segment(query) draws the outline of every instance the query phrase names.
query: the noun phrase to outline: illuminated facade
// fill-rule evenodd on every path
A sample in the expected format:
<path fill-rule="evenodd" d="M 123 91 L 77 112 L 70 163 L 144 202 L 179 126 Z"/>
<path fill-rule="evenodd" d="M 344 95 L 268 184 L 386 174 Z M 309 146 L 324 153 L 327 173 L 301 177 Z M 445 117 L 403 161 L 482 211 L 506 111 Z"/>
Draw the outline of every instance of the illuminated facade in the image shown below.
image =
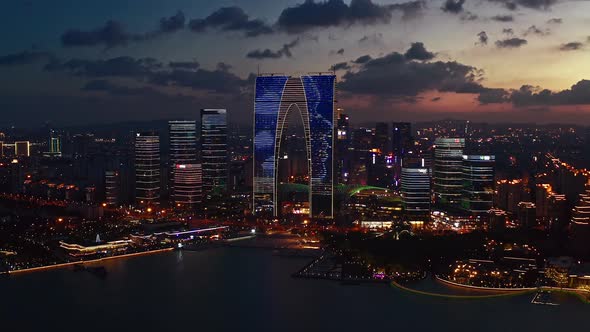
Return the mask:
<path fill-rule="evenodd" d="M 149 133 L 137 133 L 135 139 L 135 160 L 136 182 L 136 201 L 141 205 L 151 205 L 159 203 L 160 195 L 160 143 L 158 134 Z"/>
<path fill-rule="evenodd" d="M 209 195 L 215 190 L 225 190 L 227 185 L 227 180 L 229 175 L 227 141 L 227 115 L 225 109 L 201 109 L 201 153 L 202 171 L 203 193 Z"/>
<path fill-rule="evenodd" d="M 479 215 L 487 214 L 493 205 L 495 166 L 495 156 L 491 155 L 464 155 L 462 168 L 463 178 L 463 196 L 461 202 L 461 207 L 465 210 L 472 214 Z"/>
<path fill-rule="evenodd" d="M 105 202 L 108 206 L 112 207 L 117 206 L 119 202 L 120 180 L 119 176 L 120 176 L 118 171 L 107 170 L 105 173 Z"/>
<path fill-rule="evenodd" d="M 201 165 L 197 163 L 197 149 L 196 126 L 196 121 L 175 120 L 169 122 L 170 151 L 171 183 L 171 196 L 176 206 L 192 208 L 196 204 L 201 202 L 202 194 L 202 172 Z"/>
<path fill-rule="evenodd" d="M 281 138 L 286 125 L 287 114 L 294 109 L 300 114 L 303 124 L 307 159 L 310 172 L 309 189 L 310 217 L 333 217 L 333 167 L 335 75 L 309 75 L 296 77 L 268 75 L 256 78 L 254 142 L 254 213 L 266 212 L 276 216 L 279 210 L 277 200 L 278 156 L 281 149 Z"/>
<path fill-rule="evenodd" d="M 401 170 L 401 188 L 400 192 L 404 204 L 405 216 L 408 221 L 428 221 L 430 216 L 431 194 L 431 190 L 430 186 L 431 180 L 431 172 L 427 164 L 426 158 L 404 158 Z"/>
<path fill-rule="evenodd" d="M 14 143 L 15 147 L 15 156 L 18 157 L 30 157 L 30 142 L 28 141 L 18 141 Z"/>
<path fill-rule="evenodd" d="M 463 150 L 465 147 L 465 138 L 437 138 L 434 143 L 435 147 L 434 174 L 433 178 L 435 201 L 439 206 L 444 207 L 458 206 L 462 196 L 463 184 L 463 174 L 462 170 L 463 158 Z"/>

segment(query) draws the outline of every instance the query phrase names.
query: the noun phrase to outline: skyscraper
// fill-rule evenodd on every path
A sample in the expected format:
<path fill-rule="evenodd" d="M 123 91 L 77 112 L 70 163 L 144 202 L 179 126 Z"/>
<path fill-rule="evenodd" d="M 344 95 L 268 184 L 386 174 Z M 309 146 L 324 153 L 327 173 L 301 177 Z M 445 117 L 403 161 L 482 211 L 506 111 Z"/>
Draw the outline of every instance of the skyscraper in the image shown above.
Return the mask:
<path fill-rule="evenodd" d="M 202 171 L 203 193 L 210 196 L 214 190 L 226 190 L 228 175 L 228 161 L 227 138 L 227 118 L 225 109 L 201 109 L 201 153 Z"/>
<path fill-rule="evenodd" d="M 351 145 L 351 135 L 348 115 L 340 112 L 337 119 L 336 140 L 336 169 L 337 183 L 341 183 L 343 184 L 348 183 L 351 170 L 351 163 L 350 156 L 352 152 L 350 151 Z"/>
<path fill-rule="evenodd" d="M 393 158 L 393 164 L 394 182 L 399 184 L 401 176 L 401 166 L 403 158 L 406 157 L 412 146 L 411 124 L 406 122 L 392 122 L 391 150 Z"/>
<path fill-rule="evenodd" d="M 429 221 L 431 200 L 431 172 L 428 166 L 425 158 L 404 158 L 401 170 L 401 195 L 405 211 L 405 216 L 408 221 Z"/>
<path fill-rule="evenodd" d="M 171 196 L 174 203 L 177 207 L 182 207 L 193 208 L 197 203 L 201 202 L 202 196 L 202 172 L 201 165 L 197 163 L 197 149 L 196 126 L 196 121 L 186 120 L 169 121 L 170 154 Z"/>
<path fill-rule="evenodd" d="M 118 171 L 108 170 L 105 173 L 105 202 L 108 206 L 113 207 L 117 206 L 119 203 L 120 181 L 120 175 Z"/>
<path fill-rule="evenodd" d="M 306 152 L 310 173 L 309 188 L 310 216 L 333 217 L 333 183 L 334 109 L 335 75 L 309 75 L 297 77 L 269 75 L 256 78 L 254 145 L 254 212 L 259 213 L 265 211 L 275 216 L 279 212 L 277 189 L 278 155 L 281 145 L 281 139 L 288 113 L 293 110 L 299 112 L 303 122 Z"/>
<path fill-rule="evenodd" d="M 463 196 L 461 199 L 461 207 L 473 215 L 487 215 L 493 205 L 495 166 L 495 156 L 491 155 L 464 155 L 462 168 L 463 186 Z"/>
<path fill-rule="evenodd" d="M 572 212 L 571 224 L 572 244 L 575 251 L 578 255 L 586 255 L 590 254 L 590 247 L 588 244 L 590 241 L 590 188 L 585 192 L 579 195 L 579 200 Z"/>
<path fill-rule="evenodd" d="M 152 205 L 159 204 L 160 194 L 160 145 L 159 136 L 153 132 L 146 132 L 144 133 L 137 133 L 135 139 L 135 157 L 136 191 L 136 202 L 141 205 Z"/>
<path fill-rule="evenodd" d="M 435 202 L 441 207 L 445 208 L 454 207 L 458 207 L 462 195 L 463 183 L 463 172 L 462 168 L 463 158 L 463 150 L 465 147 L 465 138 L 437 138 L 434 143 L 435 147 L 434 174 L 434 186 Z"/>

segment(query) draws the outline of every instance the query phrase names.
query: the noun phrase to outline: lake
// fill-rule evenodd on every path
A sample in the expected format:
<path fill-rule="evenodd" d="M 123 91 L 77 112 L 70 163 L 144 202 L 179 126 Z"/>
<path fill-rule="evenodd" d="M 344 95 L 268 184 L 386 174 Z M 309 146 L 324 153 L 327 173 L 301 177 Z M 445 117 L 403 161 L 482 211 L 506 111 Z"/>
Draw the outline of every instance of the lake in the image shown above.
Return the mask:
<path fill-rule="evenodd" d="M 196 252 L 180 251 L 103 262 L 109 274 L 103 279 L 89 272 L 75 272 L 71 269 L 59 269 L 0 278 L 0 331 L 14 327 L 21 331 L 316 331 L 393 331 L 398 330 L 429 331 L 531 331 L 584 330 L 583 326 L 587 326 L 590 306 L 583 304 L 573 297 L 564 298 L 560 306 L 531 305 L 532 294 L 503 298 L 480 300 L 452 300 L 411 294 L 383 284 L 350 286 L 328 281 L 291 278 L 291 274 L 308 263 L 309 259 L 274 256 L 269 250 L 236 248 L 220 248 Z M 417 286 L 422 289 L 441 287 L 428 280 Z"/>

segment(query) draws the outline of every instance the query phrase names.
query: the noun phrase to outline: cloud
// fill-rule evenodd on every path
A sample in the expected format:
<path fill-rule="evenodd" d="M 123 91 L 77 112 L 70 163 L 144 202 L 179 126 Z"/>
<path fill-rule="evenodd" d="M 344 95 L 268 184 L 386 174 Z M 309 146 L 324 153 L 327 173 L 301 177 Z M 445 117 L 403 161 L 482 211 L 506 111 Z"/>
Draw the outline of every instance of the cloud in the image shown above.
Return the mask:
<path fill-rule="evenodd" d="M 514 21 L 514 17 L 511 15 L 498 15 L 491 17 L 492 20 L 500 22 L 512 22 Z"/>
<path fill-rule="evenodd" d="M 339 49 L 337 52 L 336 50 L 336 54 L 341 55 L 345 54 L 344 53 L 344 49 L 343 48 Z"/>
<path fill-rule="evenodd" d="M 0 67 L 5 66 L 25 65 L 43 61 L 47 61 L 53 58 L 53 54 L 46 52 L 28 51 L 24 51 L 19 53 L 9 54 L 0 57 Z"/>
<path fill-rule="evenodd" d="M 242 8 L 233 6 L 235 7 L 224 7 L 217 10 L 205 18 L 201 19 L 194 19 L 190 21 L 188 25 L 191 30 L 195 32 L 202 32 L 211 29 L 217 29 L 223 31 L 232 31 L 241 32 L 248 37 L 252 37 L 272 33 L 273 29 L 260 19 L 251 19 Z"/>
<path fill-rule="evenodd" d="M 563 19 L 561 18 L 552 18 L 547 21 L 548 24 L 561 24 L 563 23 Z"/>
<path fill-rule="evenodd" d="M 411 43 L 411 47 L 407 50 L 405 54 L 404 54 L 407 59 L 414 60 L 430 60 L 434 58 L 435 54 L 431 52 L 427 51 L 423 43 L 419 42 Z"/>
<path fill-rule="evenodd" d="M 490 2 L 501 4 L 506 8 L 510 10 L 516 10 L 519 6 L 528 8 L 532 9 L 543 10 L 549 10 L 552 6 L 558 2 L 558 0 L 487 0 Z"/>
<path fill-rule="evenodd" d="M 476 45 L 479 45 L 484 46 L 488 44 L 489 38 L 486 32 L 485 31 L 481 31 L 481 32 L 477 34 L 478 40 L 476 43 Z"/>
<path fill-rule="evenodd" d="M 283 45 L 281 49 L 274 51 L 269 49 L 261 50 L 254 50 L 249 52 L 245 57 L 249 58 L 262 60 L 260 59 L 276 59 L 284 57 L 292 57 L 291 49 L 296 46 L 300 43 L 300 39 L 298 38 L 288 43 Z"/>
<path fill-rule="evenodd" d="M 108 48 L 125 45 L 132 41 L 144 40 L 144 36 L 129 33 L 125 29 L 122 24 L 113 20 L 109 20 L 104 26 L 91 30 L 85 31 L 77 29 L 70 29 L 63 33 L 61 37 L 62 45 L 66 47 L 91 46 L 95 46 L 102 45 Z"/>
<path fill-rule="evenodd" d="M 524 36 L 533 35 L 542 36 L 546 36 L 550 34 L 550 32 L 548 29 L 542 30 L 538 28 L 534 25 L 532 25 L 524 32 Z"/>
<path fill-rule="evenodd" d="M 561 45 L 559 49 L 562 51 L 570 51 L 579 50 L 583 48 L 584 46 L 584 44 L 580 42 L 571 42 Z"/>
<path fill-rule="evenodd" d="M 460 18 L 463 21 L 474 21 L 478 19 L 479 17 L 477 14 L 467 11 L 463 13 Z"/>
<path fill-rule="evenodd" d="M 581 80 L 568 89 L 557 92 L 530 85 L 524 85 L 519 89 L 508 90 L 500 89 L 489 89 L 480 93 L 478 100 L 482 103 L 511 103 L 516 106 L 521 107 L 541 106 L 542 109 L 547 106 L 566 105 L 581 105 L 590 104 L 590 80 Z"/>
<path fill-rule="evenodd" d="M 316 2 L 313 0 L 306 0 L 305 2 L 285 9 L 280 14 L 276 24 L 280 29 L 292 33 L 296 33 L 316 28 L 339 26 L 347 27 L 354 24 L 372 25 L 382 23 L 389 23 L 393 16 L 393 12 L 402 12 L 402 19 L 409 19 L 414 17 L 420 13 L 425 7 L 425 1 L 414 1 L 397 4 L 381 5 L 373 3 L 372 0 L 352 0 L 349 5 L 342 0 L 331 0 Z"/>
<path fill-rule="evenodd" d="M 360 44 L 381 44 L 383 41 L 383 34 L 381 33 L 372 33 L 374 34 L 365 35 L 358 40 L 359 45 Z"/>
<path fill-rule="evenodd" d="M 350 67 L 347 62 L 341 62 L 332 66 L 332 69 L 333 71 L 346 70 L 350 69 Z"/>
<path fill-rule="evenodd" d="M 431 102 L 437 102 L 443 99 L 441 98 L 443 97 L 435 97 L 431 99 Z"/>
<path fill-rule="evenodd" d="M 359 57 L 353 61 L 352 62 L 356 64 L 363 64 L 371 60 L 373 58 L 369 55 L 364 55 Z"/>
<path fill-rule="evenodd" d="M 464 10 L 463 6 L 465 2 L 465 0 L 446 0 L 441 9 L 445 12 L 456 14 L 463 12 Z"/>
<path fill-rule="evenodd" d="M 508 36 L 513 36 L 514 34 L 514 30 L 511 28 L 504 28 L 502 31 L 502 33 Z"/>
<path fill-rule="evenodd" d="M 176 62 L 172 61 L 174 62 L 169 62 L 168 66 L 172 68 L 179 69 L 196 69 L 201 66 L 200 65 L 199 62 L 195 61 L 178 61 Z"/>
<path fill-rule="evenodd" d="M 107 92 L 110 94 L 120 96 L 163 96 L 164 94 L 157 90 L 153 88 L 144 86 L 142 87 L 131 87 L 118 85 L 114 84 L 109 81 L 105 80 L 93 80 L 86 83 L 82 88 L 83 91 L 96 91 Z"/>
<path fill-rule="evenodd" d="M 518 48 L 527 44 L 527 40 L 514 37 L 516 38 L 509 38 L 501 40 L 496 41 L 495 43 L 496 47 L 501 48 Z"/>
<path fill-rule="evenodd" d="M 49 62 L 44 68 L 48 71 L 66 71 L 78 76 L 93 77 L 133 77 L 138 78 L 147 76 L 157 69 L 161 68 L 162 64 L 158 61 L 152 58 L 140 58 L 138 59 L 127 56 L 122 56 L 104 60 L 91 60 L 73 59 L 63 62 L 57 60 Z"/>
<path fill-rule="evenodd" d="M 185 16 L 183 12 L 179 10 L 176 14 L 172 16 L 167 18 L 165 17 L 160 19 L 159 31 L 168 33 L 173 32 L 184 29 L 185 25 Z"/>
<path fill-rule="evenodd" d="M 509 94 L 509 92 L 503 89 L 499 88 L 493 89 L 495 88 L 490 88 L 483 90 L 478 96 L 478 100 L 481 104 L 485 104 L 502 103 L 506 101 L 506 99 Z"/>
<path fill-rule="evenodd" d="M 149 82 L 161 86 L 172 86 L 185 87 L 197 90 L 204 90 L 219 93 L 241 94 L 243 90 L 252 84 L 251 78 L 243 79 L 234 74 L 229 71 L 231 67 L 223 63 L 219 63 L 216 69 L 210 70 L 201 68 L 194 70 L 174 69 L 170 71 L 155 71 L 149 74 Z"/>
<path fill-rule="evenodd" d="M 476 68 L 456 62 L 422 62 L 409 60 L 402 54 L 394 52 L 381 57 L 370 60 L 361 65 L 358 71 L 354 72 L 350 71 L 343 75 L 343 80 L 339 85 L 339 89 L 345 92 L 389 98 L 402 98 L 414 96 L 426 91 L 436 90 L 443 92 L 472 93 L 480 93 L 486 89 L 479 83 L 482 73 Z"/>

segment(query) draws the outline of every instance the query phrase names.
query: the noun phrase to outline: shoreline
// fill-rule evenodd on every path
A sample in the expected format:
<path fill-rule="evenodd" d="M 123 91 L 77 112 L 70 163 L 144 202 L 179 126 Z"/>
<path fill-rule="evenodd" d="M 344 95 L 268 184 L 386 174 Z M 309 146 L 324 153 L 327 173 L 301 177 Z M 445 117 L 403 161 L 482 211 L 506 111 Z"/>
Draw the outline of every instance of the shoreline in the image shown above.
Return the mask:
<path fill-rule="evenodd" d="M 82 264 L 89 264 L 102 262 L 110 260 L 136 257 L 138 256 L 151 255 L 176 250 L 173 248 L 166 248 L 162 249 L 158 249 L 134 253 L 112 256 L 89 260 L 83 260 L 72 262 L 62 263 L 29 268 L 16 270 L 10 270 L 2 274 L 12 275 L 37 272 L 68 267 L 77 265 Z"/>

